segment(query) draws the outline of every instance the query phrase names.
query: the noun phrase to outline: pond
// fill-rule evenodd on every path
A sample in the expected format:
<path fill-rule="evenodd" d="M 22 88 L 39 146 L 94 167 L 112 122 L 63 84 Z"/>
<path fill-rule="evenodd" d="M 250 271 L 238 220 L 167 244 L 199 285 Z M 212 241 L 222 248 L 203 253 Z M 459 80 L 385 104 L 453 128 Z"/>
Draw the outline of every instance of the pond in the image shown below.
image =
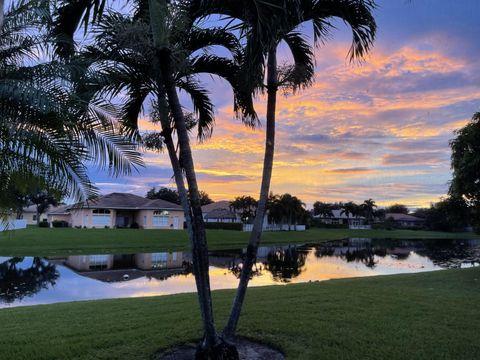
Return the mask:
<path fill-rule="evenodd" d="M 0 308 L 71 301 L 163 295 L 196 291 L 190 256 L 188 252 L 160 252 L 122 255 L 88 255 L 44 258 L 34 257 L 17 258 L 13 257 L 0 257 Z M 250 286 L 276 285 L 352 277 L 358 277 L 388 274 L 409 273 L 476 266 L 480 265 L 480 240 L 448 240 L 410 241 L 353 239 L 311 245 L 298 245 L 260 248 Z M 212 289 L 236 288 L 238 281 L 244 250 L 217 251 L 210 254 L 210 272 Z"/>

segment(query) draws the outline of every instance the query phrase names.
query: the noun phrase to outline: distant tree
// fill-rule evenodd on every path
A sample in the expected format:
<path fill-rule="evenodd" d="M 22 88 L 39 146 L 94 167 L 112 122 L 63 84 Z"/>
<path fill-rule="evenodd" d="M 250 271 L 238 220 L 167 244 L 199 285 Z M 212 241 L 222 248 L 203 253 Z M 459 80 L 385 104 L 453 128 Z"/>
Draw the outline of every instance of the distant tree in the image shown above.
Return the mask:
<path fill-rule="evenodd" d="M 380 220 L 380 221 L 384 221 L 385 219 L 386 210 L 384 209 L 375 209 L 373 213 L 374 218 Z"/>
<path fill-rule="evenodd" d="M 448 197 L 434 204 L 432 204 L 430 209 L 426 211 L 425 224 L 426 227 L 431 230 L 444 231 L 455 231 L 462 230 L 469 225 L 469 221 L 471 217 L 471 210 L 463 199 L 458 197 Z"/>
<path fill-rule="evenodd" d="M 375 203 L 375 201 L 371 199 L 367 199 L 369 200 L 365 200 L 360 206 L 361 210 L 362 210 L 363 214 L 369 223 L 372 223 L 373 221 L 374 215 L 374 211 L 377 206 Z"/>
<path fill-rule="evenodd" d="M 40 215 L 47 211 L 50 206 L 57 206 L 61 200 L 63 196 L 63 192 L 50 189 L 42 189 L 38 188 L 31 193 L 27 195 L 28 203 L 36 206 L 36 212 L 37 226 L 40 222 Z"/>
<path fill-rule="evenodd" d="M 234 200 L 230 202 L 230 208 L 236 212 L 240 214 L 240 217 L 243 223 L 251 223 L 255 217 L 258 204 L 257 200 L 250 196 L 238 196 Z"/>
<path fill-rule="evenodd" d="M 316 201 L 313 205 L 313 215 L 318 216 L 324 217 L 325 218 L 329 218 L 333 217 L 333 208 L 332 204 L 318 201 Z"/>
<path fill-rule="evenodd" d="M 354 218 L 355 217 L 361 216 L 363 213 L 361 206 L 351 201 L 348 202 L 343 204 L 340 214 L 345 214 L 348 218 L 351 214 Z"/>
<path fill-rule="evenodd" d="M 180 204 L 180 200 L 179 195 L 177 190 L 171 188 L 163 187 L 162 187 L 157 191 L 155 187 L 154 187 L 148 191 L 146 195 L 146 198 L 153 200 L 158 199 L 164 200 L 172 203 L 179 204 Z"/>
<path fill-rule="evenodd" d="M 305 211 L 305 205 L 300 199 L 290 194 L 286 193 L 279 196 L 274 196 L 270 195 L 271 201 L 269 212 L 269 220 L 275 223 L 280 224 L 287 223 L 290 231 L 292 225 L 296 226 L 296 225 L 302 218 L 306 216 Z"/>
<path fill-rule="evenodd" d="M 480 112 L 476 112 L 468 124 L 455 132 L 456 136 L 450 143 L 452 151 L 451 160 L 451 167 L 453 171 L 453 178 L 450 185 L 449 194 L 454 197 L 458 198 L 460 197 L 466 200 L 467 204 L 472 208 L 474 215 L 473 222 L 476 227 L 480 229 L 480 134 Z"/>
<path fill-rule="evenodd" d="M 413 212 L 413 216 L 424 219 L 427 217 L 428 213 L 431 210 L 428 208 L 418 208 Z"/>
<path fill-rule="evenodd" d="M 202 206 L 210 204 L 214 202 L 205 191 L 199 191 L 199 195 L 201 207 Z"/>
<path fill-rule="evenodd" d="M 409 212 L 409 211 L 406 205 L 400 204 L 394 204 L 386 208 L 386 212 L 389 213 L 395 213 L 408 214 Z"/>

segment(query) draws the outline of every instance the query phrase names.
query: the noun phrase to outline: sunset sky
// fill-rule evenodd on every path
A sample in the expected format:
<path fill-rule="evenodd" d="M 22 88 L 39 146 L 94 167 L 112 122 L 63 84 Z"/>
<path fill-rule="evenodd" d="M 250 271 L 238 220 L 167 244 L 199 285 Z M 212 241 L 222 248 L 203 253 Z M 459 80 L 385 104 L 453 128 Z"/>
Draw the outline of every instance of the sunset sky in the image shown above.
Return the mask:
<path fill-rule="evenodd" d="M 451 178 L 448 141 L 453 137 L 453 130 L 462 127 L 480 107 L 480 21 L 480 0 L 378 0 L 379 8 L 374 12 L 379 29 L 374 49 L 363 64 L 351 64 L 346 57 L 350 44 L 350 34 L 347 27 L 339 22 L 327 43 L 317 50 L 316 81 L 312 87 L 295 95 L 279 96 L 277 117 L 277 145 L 271 190 L 276 193 L 288 192 L 299 197 L 309 206 L 316 201 L 361 201 L 372 197 L 380 206 L 400 202 L 412 207 L 425 206 L 445 195 Z M 233 117 L 231 92 L 226 82 L 208 77 L 206 81 L 216 105 L 216 124 L 212 138 L 204 144 L 194 144 L 194 156 L 200 187 L 215 200 L 231 199 L 239 194 L 258 197 L 263 159 L 264 128 L 249 130 Z M 92 169 L 92 177 L 103 193 L 118 191 L 143 195 L 153 186 L 174 186 L 167 154 L 146 153 L 146 167 L 131 176 L 113 179 Z M 256 108 L 264 124 L 265 103 L 263 98 L 257 98 Z M 141 123 L 144 131 L 152 128 L 146 117 Z M 282 51 L 282 61 L 288 61 L 288 54 Z"/>

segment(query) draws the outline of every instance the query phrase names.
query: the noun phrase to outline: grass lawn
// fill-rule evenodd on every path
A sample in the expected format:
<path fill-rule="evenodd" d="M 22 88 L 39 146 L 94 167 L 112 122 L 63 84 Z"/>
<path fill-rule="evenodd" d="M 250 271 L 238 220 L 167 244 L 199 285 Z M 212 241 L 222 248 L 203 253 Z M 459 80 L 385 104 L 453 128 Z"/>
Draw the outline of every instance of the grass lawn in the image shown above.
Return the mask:
<path fill-rule="evenodd" d="M 164 251 L 175 251 L 188 250 L 189 246 L 186 231 L 158 230 L 119 229 L 82 229 L 60 228 L 52 229 L 46 228 L 28 227 L 27 229 L 0 233 L 0 255 L 7 256 L 43 256 L 84 254 L 129 253 Z M 480 238 L 480 235 L 472 233 L 456 233 L 404 230 L 360 230 L 338 229 L 311 229 L 304 232 L 267 232 L 262 235 L 262 245 L 273 245 L 320 242 L 320 241 L 341 239 L 349 237 L 408 239 L 432 239 L 459 238 L 463 239 Z M 249 234 L 239 231 L 217 230 L 207 230 L 209 248 L 213 250 L 242 248 L 246 246 Z"/>
<path fill-rule="evenodd" d="M 239 334 L 270 344 L 280 349 L 291 359 L 479 359 L 480 350 L 480 268 L 440 271 L 427 273 L 338 280 L 316 283 L 257 288 L 249 289 L 243 315 L 240 322 Z M 194 342 L 200 335 L 199 313 L 194 293 L 160 297 L 82 302 L 7 309 L 0 310 L 0 359 L 10 360 L 101 359 L 150 359 L 157 350 L 185 342 Z M 214 292 L 217 323 L 224 324 L 233 295 L 231 290 Z"/>

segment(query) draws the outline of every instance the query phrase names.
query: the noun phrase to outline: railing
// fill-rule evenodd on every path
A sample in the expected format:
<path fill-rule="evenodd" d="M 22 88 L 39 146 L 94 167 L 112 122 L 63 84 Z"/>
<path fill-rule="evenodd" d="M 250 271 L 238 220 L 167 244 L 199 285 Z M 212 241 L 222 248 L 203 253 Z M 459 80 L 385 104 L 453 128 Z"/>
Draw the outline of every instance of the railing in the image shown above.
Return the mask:
<path fill-rule="evenodd" d="M 349 225 L 349 229 L 363 230 L 367 230 L 371 229 L 371 225 Z"/>
<path fill-rule="evenodd" d="M 263 226 L 263 231 L 305 231 L 306 229 L 306 225 L 292 225 L 284 224 L 268 224 Z M 253 224 L 244 224 L 243 227 L 243 231 L 246 232 L 251 232 L 253 229 Z"/>

